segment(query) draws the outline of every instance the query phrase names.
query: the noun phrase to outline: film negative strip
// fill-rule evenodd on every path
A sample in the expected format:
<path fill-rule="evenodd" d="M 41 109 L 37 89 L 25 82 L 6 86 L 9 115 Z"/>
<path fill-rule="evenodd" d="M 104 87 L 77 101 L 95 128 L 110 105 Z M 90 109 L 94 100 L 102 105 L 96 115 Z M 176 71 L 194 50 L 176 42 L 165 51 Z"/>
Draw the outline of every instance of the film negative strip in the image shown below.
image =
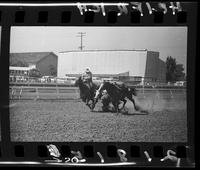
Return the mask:
<path fill-rule="evenodd" d="M 194 123 L 195 107 L 195 65 L 197 53 L 196 45 L 197 25 L 197 2 L 106 2 L 87 3 L 78 2 L 66 3 L 0 3 L 1 45 L 0 67 L 1 71 L 1 123 L 0 166 L 26 165 L 33 166 L 101 166 L 142 167 L 195 167 Z"/>

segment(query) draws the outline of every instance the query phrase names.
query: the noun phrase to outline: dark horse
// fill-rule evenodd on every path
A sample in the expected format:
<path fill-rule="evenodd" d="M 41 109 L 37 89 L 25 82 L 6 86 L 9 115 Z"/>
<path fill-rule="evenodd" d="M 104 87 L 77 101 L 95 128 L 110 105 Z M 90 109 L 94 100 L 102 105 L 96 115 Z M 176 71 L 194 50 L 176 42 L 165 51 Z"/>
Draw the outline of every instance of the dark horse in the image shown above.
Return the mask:
<path fill-rule="evenodd" d="M 139 110 L 138 109 L 135 104 L 135 99 L 134 101 L 133 95 L 136 96 L 136 89 L 134 88 L 129 88 L 123 84 L 119 86 L 119 85 L 113 83 L 107 82 L 103 82 L 100 87 L 101 88 L 96 91 L 95 99 L 95 103 L 97 102 L 99 97 L 104 89 L 105 90 L 106 90 L 108 94 L 111 98 L 111 103 L 112 103 L 114 107 L 116 112 L 118 113 L 119 111 L 124 108 L 127 101 L 125 98 L 127 98 L 133 103 L 135 110 Z M 120 101 L 124 102 L 122 107 L 120 110 L 119 108 Z"/>
<path fill-rule="evenodd" d="M 89 107 L 92 112 L 95 106 L 95 104 L 94 100 L 96 89 L 99 87 L 96 84 L 92 83 L 93 84 L 90 88 L 89 84 L 88 84 L 84 82 L 83 81 L 81 77 L 79 77 L 75 82 L 75 84 L 74 85 L 79 87 L 80 91 L 80 98 L 81 98 L 83 102 L 85 102 L 88 107 Z M 92 101 L 92 103 L 91 104 L 88 102 Z"/>

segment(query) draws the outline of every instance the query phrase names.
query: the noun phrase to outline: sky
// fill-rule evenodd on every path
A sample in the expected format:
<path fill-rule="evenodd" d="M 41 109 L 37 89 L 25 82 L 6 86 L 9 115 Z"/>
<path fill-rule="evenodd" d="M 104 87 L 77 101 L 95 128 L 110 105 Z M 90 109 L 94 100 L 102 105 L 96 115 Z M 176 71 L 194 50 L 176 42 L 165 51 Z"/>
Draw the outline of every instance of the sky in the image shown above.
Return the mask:
<path fill-rule="evenodd" d="M 146 49 L 150 51 L 157 51 L 160 53 L 159 57 L 164 61 L 166 61 L 167 56 L 171 56 L 174 58 L 176 58 L 177 64 L 183 64 L 186 73 L 187 51 L 187 27 L 141 27 L 137 26 L 133 27 L 87 27 L 81 26 L 77 27 L 67 26 L 58 27 L 48 26 L 33 26 L 29 27 L 20 26 L 16 27 L 11 27 L 10 48 L 10 53 L 27 52 L 52 52 L 56 53 L 67 51 L 79 50 L 78 48 L 80 45 L 80 37 L 78 37 L 78 32 L 84 32 L 83 41 L 84 50 L 120 50 L 128 49 L 126 50 L 139 49 Z"/>

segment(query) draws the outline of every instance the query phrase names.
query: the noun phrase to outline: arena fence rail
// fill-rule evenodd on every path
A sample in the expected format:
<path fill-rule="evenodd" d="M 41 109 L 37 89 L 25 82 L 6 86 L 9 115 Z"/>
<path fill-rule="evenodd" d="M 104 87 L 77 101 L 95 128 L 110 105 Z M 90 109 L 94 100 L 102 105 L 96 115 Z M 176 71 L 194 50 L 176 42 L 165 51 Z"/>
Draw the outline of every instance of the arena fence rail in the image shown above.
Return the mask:
<path fill-rule="evenodd" d="M 40 86 L 42 87 L 37 87 L 31 86 L 33 87 L 27 86 L 11 86 L 10 89 L 10 98 L 11 100 L 22 99 L 35 99 L 33 100 L 41 99 L 46 100 L 44 99 L 65 100 L 75 100 L 79 99 L 79 89 L 76 87 L 58 87 L 60 86 L 52 87 L 46 87 Z M 165 99 L 172 98 L 170 99 L 182 97 L 181 98 L 187 97 L 186 96 L 186 89 L 182 88 L 137 88 L 138 99 L 139 98 L 148 98 L 148 96 L 155 96 L 158 98 L 167 98 Z"/>

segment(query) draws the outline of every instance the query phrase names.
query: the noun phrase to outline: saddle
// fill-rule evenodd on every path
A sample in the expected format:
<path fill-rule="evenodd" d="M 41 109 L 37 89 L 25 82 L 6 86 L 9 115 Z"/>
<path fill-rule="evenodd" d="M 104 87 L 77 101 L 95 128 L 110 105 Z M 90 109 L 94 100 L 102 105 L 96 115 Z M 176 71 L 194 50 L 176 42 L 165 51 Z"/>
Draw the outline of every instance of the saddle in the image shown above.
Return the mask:
<path fill-rule="evenodd" d="M 88 87 L 91 91 L 94 90 L 94 86 L 93 82 L 85 80 L 83 83 Z"/>

